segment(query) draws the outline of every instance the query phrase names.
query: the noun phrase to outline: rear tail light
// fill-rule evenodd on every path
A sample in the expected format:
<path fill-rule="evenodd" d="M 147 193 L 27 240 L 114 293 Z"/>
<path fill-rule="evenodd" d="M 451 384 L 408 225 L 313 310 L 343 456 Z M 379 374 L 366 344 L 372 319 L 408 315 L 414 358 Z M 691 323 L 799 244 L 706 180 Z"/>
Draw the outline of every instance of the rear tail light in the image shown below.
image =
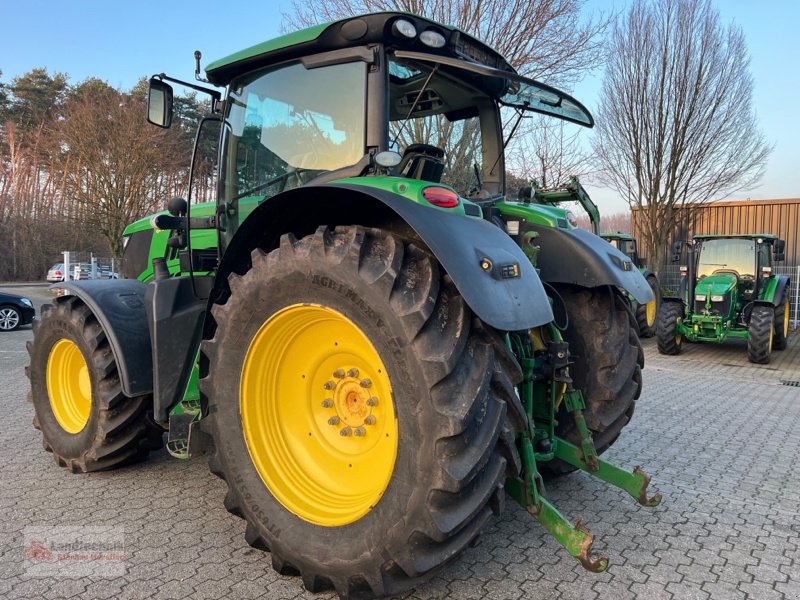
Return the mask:
<path fill-rule="evenodd" d="M 435 186 L 423 188 L 422 194 L 426 201 L 436 206 L 444 208 L 452 208 L 459 205 L 459 198 L 455 192 L 447 188 Z"/>

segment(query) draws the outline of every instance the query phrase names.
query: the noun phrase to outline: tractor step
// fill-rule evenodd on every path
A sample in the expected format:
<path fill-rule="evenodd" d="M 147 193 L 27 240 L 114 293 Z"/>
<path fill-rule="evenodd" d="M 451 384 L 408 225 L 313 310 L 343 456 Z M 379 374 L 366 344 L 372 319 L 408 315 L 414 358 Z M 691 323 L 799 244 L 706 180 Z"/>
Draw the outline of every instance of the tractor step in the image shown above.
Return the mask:
<path fill-rule="evenodd" d="M 166 449 L 171 456 L 181 459 L 187 459 L 202 452 L 200 441 L 203 435 L 197 428 L 201 415 L 201 409 L 198 401 L 183 401 L 173 408 L 169 416 L 169 429 Z"/>

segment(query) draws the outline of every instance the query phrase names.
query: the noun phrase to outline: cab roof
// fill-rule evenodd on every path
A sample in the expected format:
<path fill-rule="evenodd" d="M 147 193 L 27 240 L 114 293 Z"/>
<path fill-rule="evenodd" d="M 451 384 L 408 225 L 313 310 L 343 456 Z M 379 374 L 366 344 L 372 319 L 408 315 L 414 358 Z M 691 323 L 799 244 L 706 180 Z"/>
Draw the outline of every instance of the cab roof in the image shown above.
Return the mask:
<path fill-rule="evenodd" d="M 220 85 L 227 85 L 233 78 L 241 73 L 287 60 L 321 52 L 366 45 L 372 43 L 383 43 L 400 46 L 404 49 L 461 58 L 500 70 L 516 72 L 500 54 L 482 42 L 459 29 L 410 13 L 394 11 L 361 15 L 310 27 L 263 42 L 232 54 L 207 65 L 206 72 L 209 82 Z M 428 30 L 437 31 L 445 37 L 446 43 L 443 48 L 438 49 L 423 45 L 418 36 L 412 40 L 395 33 L 393 29 L 395 22 L 402 19 L 412 22 L 418 33 Z"/>
<path fill-rule="evenodd" d="M 619 232 L 602 232 L 598 235 L 605 239 L 614 239 L 629 240 L 633 241 L 634 237 L 630 234 Z"/>
<path fill-rule="evenodd" d="M 778 236 L 766 233 L 755 233 L 753 234 L 698 234 L 693 236 L 693 240 L 720 239 L 726 238 L 737 239 L 751 239 L 760 238 L 771 241 L 779 239 Z"/>

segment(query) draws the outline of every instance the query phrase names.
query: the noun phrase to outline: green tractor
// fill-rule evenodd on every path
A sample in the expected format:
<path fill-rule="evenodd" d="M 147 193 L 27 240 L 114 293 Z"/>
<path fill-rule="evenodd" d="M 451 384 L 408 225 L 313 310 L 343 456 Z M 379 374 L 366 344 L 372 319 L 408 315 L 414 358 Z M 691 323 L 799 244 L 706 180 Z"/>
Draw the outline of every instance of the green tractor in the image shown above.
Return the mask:
<path fill-rule="evenodd" d="M 680 354 L 684 337 L 691 342 L 722 342 L 729 338 L 746 339 L 749 362 L 765 364 L 770 362 L 771 350 L 782 350 L 786 348 L 789 326 L 790 279 L 773 273 L 773 261 L 785 260 L 785 241 L 770 234 L 747 235 L 696 235 L 688 245 L 687 266 L 681 268 L 683 274 L 678 297 L 665 297 L 658 316 L 657 339 L 659 353 L 673 355 Z M 676 242 L 673 252 L 673 261 L 680 260 L 682 242 Z"/>
<path fill-rule="evenodd" d="M 501 512 L 507 490 L 588 570 L 602 571 L 608 560 L 591 554 L 593 537 L 579 521 L 573 526 L 546 498 L 542 473 L 579 469 L 623 489 L 644 506 L 658 505 L 661 495 L 647 496 L 649 477 L 638 467 L 629 473 L 599 458 L 630 418 L 641 387 L 641 350 L 620 290 L 646 303 L 650 290 L 628 257 L 570 223 L 559 209 L 505 201 L 502 108 L 522 118 L 535 111 L 591 127 L 593 120 L 582 104 L 556 89 L 518 75 L 497 52 L 460 30 L 415 15 L 388 12 L 355 17 L 306 29 L 247 49 L 209 65 L 202 80 L 198 52 L 195 77 L 226 91 L 158 75 L 150 80 L 148 121 L 162 127 L 171 126 L 173 82 L 210 94 L 213 111 L 199 123 L 196 146 L 207 127 L 219 127 L 217 157 L 218 199 L 210 205 L 172 199 L 165 211 L 129 225 L 124 234 L 124 279 L 60 283 L 66 294 L 44 308 L 28 353 L 34 423 L 57 463 L 77 473 L 104 470 L 142 460 L 166 438 L 168 453 L 181 459 L 208 453 L 211 470 L 227 482 L 226 509 L 246 520 L 246 542 L 270 552 L 275 570 L 300 575 L 307 590 L 334 589 L 344 599 L 399 594 L 432 576 L 476 538 L 491 516 Z M 477 186 L 469 196 L 448 185 L 447 154 L 428 138 L 393 151 L 402 131 L 440 119 L 479 136 Z"/>
<path fill-rule="evenodd" d="M 645 259 L 639 257 L 636 240 L 631 235 L 622 233 L 602 233 L 600 229 L 600 214 L 598 208 L 580 182 L 574 175 L 565 186 L 554 188 L 542 188 L 534 181 L 531 188 L 523 188 L 522 197 L 531 197 L 534 203 L 553 206 L 566 202 L 577 202 L 582 206 L 589 218 L 594 233 L 608 242 L 630 258 L 633 265 L 637 267 L 651 289 L 652 297 L 649 301 L 642 302 L 632 295 L 626 294 L 635 316 L 638 333 L 641 338 L 653 337 L 655 333 L 657 311 L 661 300 L 660 285 L 656 274 L 647 267 Z M 576 219 L 569 211 L 565 211 L 565 218 L 575 226 Z"/>

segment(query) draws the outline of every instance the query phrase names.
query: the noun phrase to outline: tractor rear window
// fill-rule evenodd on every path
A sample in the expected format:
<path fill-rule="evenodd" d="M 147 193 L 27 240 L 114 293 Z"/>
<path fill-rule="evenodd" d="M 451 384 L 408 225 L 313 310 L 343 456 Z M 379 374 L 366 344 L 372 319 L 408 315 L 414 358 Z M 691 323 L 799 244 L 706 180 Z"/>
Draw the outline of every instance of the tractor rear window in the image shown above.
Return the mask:
<path fill-rule="evenodd" d="M 363 63 L 340 64 L 308 70 L 298 63 L 276 69 L 258 71 L 234 82 L 229 97 L 230 104 L 224 140 L 223 179 L 226 201 L 230 206 L 243 197 L 266 197 L 303 184 L 321 173 L 354 164 L 363 156 L 365 139 L 365 93 L 366 69 Z"/>

